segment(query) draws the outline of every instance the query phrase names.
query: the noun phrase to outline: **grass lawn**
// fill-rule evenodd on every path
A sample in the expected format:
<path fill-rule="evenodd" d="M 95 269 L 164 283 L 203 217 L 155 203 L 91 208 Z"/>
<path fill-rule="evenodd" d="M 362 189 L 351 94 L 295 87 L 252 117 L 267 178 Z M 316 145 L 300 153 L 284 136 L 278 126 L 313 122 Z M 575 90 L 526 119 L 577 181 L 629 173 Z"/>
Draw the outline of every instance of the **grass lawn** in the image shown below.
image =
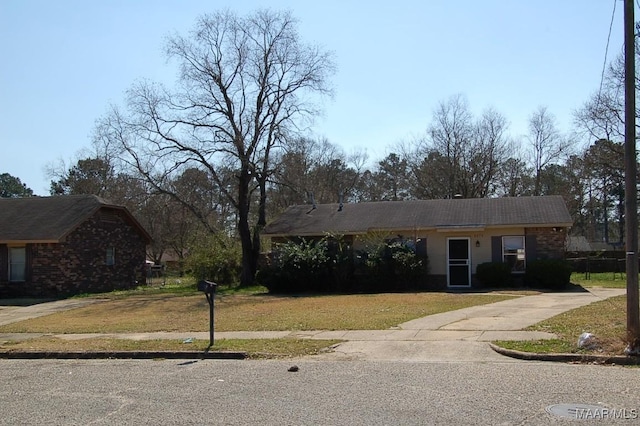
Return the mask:
<path fill-rule="evenodd" d="M 383 294 L 304 296 L 272 296 L 264 294 L 253 294 L 215 295 L 215 331 L 287 331 L 310 330 L 369 330 L 386 329 L 406 321 L 428 315 L 471 306 L 496 302 L 514 297 L 502 294 L 407 293 L 387 293 Z M 209 306 L 204 295 L 180 296 L 173 294 L 153 294 L 114 298 L 84 307 L 7 325 L 0 327 L 0 333 L 123 333 L 172 331 L 179 332 L 209 331 Z"/>
<path fill-rule="evenodd" d="M 215 331 L 247 331 L 387 329 L 405 321 L 432 314 L 508 299 L 514 295 L 495 293 L 389 293 L 379 294 L 275 296 L 266 294 L 263 287 L 241 290 L 223 289 L 215 296 Z M 187 332 L 208 331 L 209 307 L 204 295 L 194 290 L 194 281 L 186 279 L 179 282 L 171 282 L 162 287 L 143 287 L 136 290 L 97 295 L 105 301 L 85 307 L 0 327 L 0 333 L 22 332 L 68 334 L 73 333 L 123 333 L 168 331 Z M 500 346 L 521 351 L 543 353 L 590 353 L 610 355 L 622 355 L 625 347 L 626 321 L 626 296 L 621 296 L 599 302 L 567 312 L 534 325 L 527 329 L 555 333 L 559 339 L 516 342 L 495 342 Z M 135 341 L 119 339 L 96 339 L 68 340 L 44 337 L 21 342 L 0 342 L 0 350 L 32 349 L 36 350 L 205 350 L 209 340 L 185 344 L 180 341 L 155 340 L 151 341 Z M 245 351 L 252 357 L 273 357 L 315 354 L 337 342 L 299 339 L 232 340 L 218 339 L 213 349 Z M 605 287 L 626 288 L 625 274 L 593 274 L 588 278 L 583 274 L 572 274 L 571 281 L 584 287 Z M 585 331 L 596 335 L 598 350 L 577 349 L 577 337 Z"/>
<path fill-rule="evenodd" d="M 626 288 L 626 273 L 591 273 L 587 275 L 584 273 L 572 273 L 571 278 L 571 282 L 585 287 L 621 288 Z"/>
<path fill-rule="evenodd" d="M 623 355 L 626 344 L 626 296 L 618 296 L 569 311 L 553 317 L 527 328 L 529 330 L 550 332 L 558 335 L 558 339 L 551 340 L 525 341 L 516 342 L 508 341 L 493 342 L 502 347 L 526 352 L 545 353 L 568 353 L 614 355 Z M 626 288 L 626 277 L 618 273 L 592 273 L 590 279 L 585 279 L 585 275 L 573 273 L 570 282 L 588 287 Z M 577 347 L 578 338 L 584 331 L 596 335 L 597 349 L 593 350 L 581 349 Z"/>
<path fill-rule="evenodd" d="M 373 294 L 277 296 L 265 294 L 263 288 L 235 291 L 223 289 L 215 297 L 215 331 L 373 330 L 389 328 L 409 320 L 432 314 L 509 299 L 516 296 L 502 293 L 395 293 Z M 171 331 L 178 332 L 209 331 L 209 306 L 204 295 L 193 289 L 193 283 L 187 280 L 176 284 L 169 283 L 162 287 L 146 287 L 131 291 L 96 295 L 104 301 L 84 307 L 7 325 L 0 327 L 0 333 L 48 333 L 59 334 L 82 333 L 125 333 Z M 86 339 L 71 341 L 49 337 L 44 337 L 21 342 L 0 343 L 0 350 L 143 350 L 204 350 L 209 341 L 198 341 L 188 345 L 174 341 L 132 341 L 120 339 Z M 213 350 L 242 350 L 255 357 L 267 353 L 277 356 L 315 353 L 336 343 L 335 341 L 313 341 L 301 339 L 235 340 L 217 339 Z"/>
<path fill-rule="evenodd" d="M 99 352 L 106 351 L 196 351 L 203 352 L 209 348 L 209 340 L 195 340 L 191 343 L 186 344 L 179 340 L 149 340 L 137 341 L 124 339 L 96 338 L 76 340 L 68 340 L 51 337 L 42 337 L 25 341 L 0 343 L 0 351 L 55 351 L 86 352 L 95 351 Z M 210 350 L 223 351 L 246 352 L 249 358 L 278 358 L 304 356 L 317 354 L 340 342 L 339 340 L 282 339 L 218 339 Z"/>

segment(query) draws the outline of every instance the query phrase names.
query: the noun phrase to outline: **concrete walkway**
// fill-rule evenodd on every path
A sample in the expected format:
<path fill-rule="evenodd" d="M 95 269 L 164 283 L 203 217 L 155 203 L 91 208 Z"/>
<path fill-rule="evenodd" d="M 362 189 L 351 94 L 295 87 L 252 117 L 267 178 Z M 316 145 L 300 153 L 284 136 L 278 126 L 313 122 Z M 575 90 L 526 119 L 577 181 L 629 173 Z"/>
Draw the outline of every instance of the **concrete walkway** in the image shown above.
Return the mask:
<path fill-rule="evenodd" d="M 332 339 L 347 341 L 336 346 L 332 352 L 318 356 L 318 358 L 337 359 L 397 360 L 416 361 L 475 361 L 506 359 L 492 350 L 486 342 L 497 340 L 533 340 L 554 338 L 553 333 L 522 331 L 522 329 L 563 312 L 626 293 L 625 289 L 592 288 L 583 292 L 549 293 L 520 297 L 499 302 L 432 315 L 406 322 L 387 330 L 309 331 L 215 332 L 215 339 L 289 338 Z M 23 307 L 0 307 L 0 325 L 40 316 L 67 309 L 72 309 L 101 301 L 94 299 L 70 299 Z M 107 337 L 137 340 L 167 339 L 180 340 L 190 339 L 209 340 L 209 332 L 183 333 L 155 333 L 103 334 L 63 334 L 51 336 L 67 339 L 81 339 L 99 337 Z M 0 340 L 20 340 L 36 337 L 43 334 L 0 334 Z"/>
<path fill-rule="evenodd" d="M 108 299 L 98 299 L 84 298 L 82 299 L 67 299 L 51 301 L 46 301 L 42 303 L 35 303 L 27 306 L 11 305 L 9 301 L 4 301 L 6 305 L 0 305 L 0 325 L 4 325 L 47 315 L 54 313 L 78 308 L 92 304 L 105 301 Z"/>

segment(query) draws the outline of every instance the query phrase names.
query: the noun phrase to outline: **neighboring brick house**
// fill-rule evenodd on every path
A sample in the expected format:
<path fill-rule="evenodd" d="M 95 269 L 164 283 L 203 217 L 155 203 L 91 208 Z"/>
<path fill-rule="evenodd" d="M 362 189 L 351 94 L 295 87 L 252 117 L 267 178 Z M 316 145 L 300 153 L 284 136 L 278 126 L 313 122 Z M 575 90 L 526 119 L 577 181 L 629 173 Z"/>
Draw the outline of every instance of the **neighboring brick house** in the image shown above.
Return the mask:
<path fill-rule="evenodd" d="M 290 207 L 281 215 L 264 228 L 263 235 L 276 243 L 298 238 L 318 238 L 328 234 L 341 235 L 356 251 L 374 234 L 407 241 L 414 245 L 416 251 L 428 255 L 431 274 L 430 281 L 439 287 L 471 287 L 477 265 L 486 262 L 508 262 L 514 274 L 525 273 L 527 262 L 539 259 L 564 258 L 567 232 L 573 223 L 562 196 L 542 196 L 538 197 L 517 197 L 397 201 L 344 204 L 299 205 Z"/>
<path fill-rule="evenodd" d="M 151 242 L 151 237 L 125 207 L 114 205 L 96 196 L 90 195 L 73 196 L 35 197 L 8 199 L 0 199 L 0 297 L 63 297 L 76 294 L 100 292 L 129 288 L 145 281 L 146 246 Z"/>

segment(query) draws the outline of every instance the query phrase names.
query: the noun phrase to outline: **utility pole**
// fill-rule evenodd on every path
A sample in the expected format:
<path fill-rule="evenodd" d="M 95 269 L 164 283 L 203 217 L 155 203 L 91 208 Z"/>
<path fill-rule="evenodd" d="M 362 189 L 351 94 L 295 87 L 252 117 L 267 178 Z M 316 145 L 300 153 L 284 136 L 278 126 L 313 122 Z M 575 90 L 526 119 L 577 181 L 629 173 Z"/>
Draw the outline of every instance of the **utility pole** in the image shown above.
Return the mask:
<path fill-rule="evenodd" d="M 634 0 L 624 0 L 624 19 L 625 95 L 625 207 L 626 229 L 626 276 L 627 298 L 627 341 L 628 345 L 625 351 L 626 355 L 640 355 L 640 323 L 638 273 L 638 223 L 636 178 L 637 174 L 636 160 L 635 99 L 635 37 Z"/>

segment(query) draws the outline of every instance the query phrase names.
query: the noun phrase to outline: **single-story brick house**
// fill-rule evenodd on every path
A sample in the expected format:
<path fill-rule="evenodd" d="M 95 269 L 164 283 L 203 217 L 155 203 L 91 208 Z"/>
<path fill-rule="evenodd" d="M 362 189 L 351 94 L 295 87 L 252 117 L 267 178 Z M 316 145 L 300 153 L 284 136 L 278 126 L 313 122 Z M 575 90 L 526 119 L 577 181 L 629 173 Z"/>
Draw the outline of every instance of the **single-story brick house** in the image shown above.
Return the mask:
<path fill-rule="evenodd" d="M 6 198 L 0 199 L 0 297 L 61 297 L 75 294 L 107 291 L 132 287 L 145 280 L 146 247 L 152 238 L 125 207 L 114 205 L 96 196 L 90 195 L 72 196 Z"/>
<path fill-rule="evenodd" d="M 362 246 L 365 235 L 382 234 L 412 242 L 417 252 L 423 252 L 428 255 L 431 274 L 430 279 L 440 287 L 455 288 L 471 287 L 477 265 L 486 262 L 508 262 L 514 274 L 525 273 L 527 262 L 539 259 L 552 259 L 563 258 L 565 254 L 567 233 L 573 222 L 562 196 L 521 197 L 422 200 L 371 202 L 347 204 L 298 205 L 290 207 L 277 218 L 265 227 L 263 234 L 275 244 L 298 238 L 317 238 L 329 234 L 340 235 L 356 250 Z"/>

